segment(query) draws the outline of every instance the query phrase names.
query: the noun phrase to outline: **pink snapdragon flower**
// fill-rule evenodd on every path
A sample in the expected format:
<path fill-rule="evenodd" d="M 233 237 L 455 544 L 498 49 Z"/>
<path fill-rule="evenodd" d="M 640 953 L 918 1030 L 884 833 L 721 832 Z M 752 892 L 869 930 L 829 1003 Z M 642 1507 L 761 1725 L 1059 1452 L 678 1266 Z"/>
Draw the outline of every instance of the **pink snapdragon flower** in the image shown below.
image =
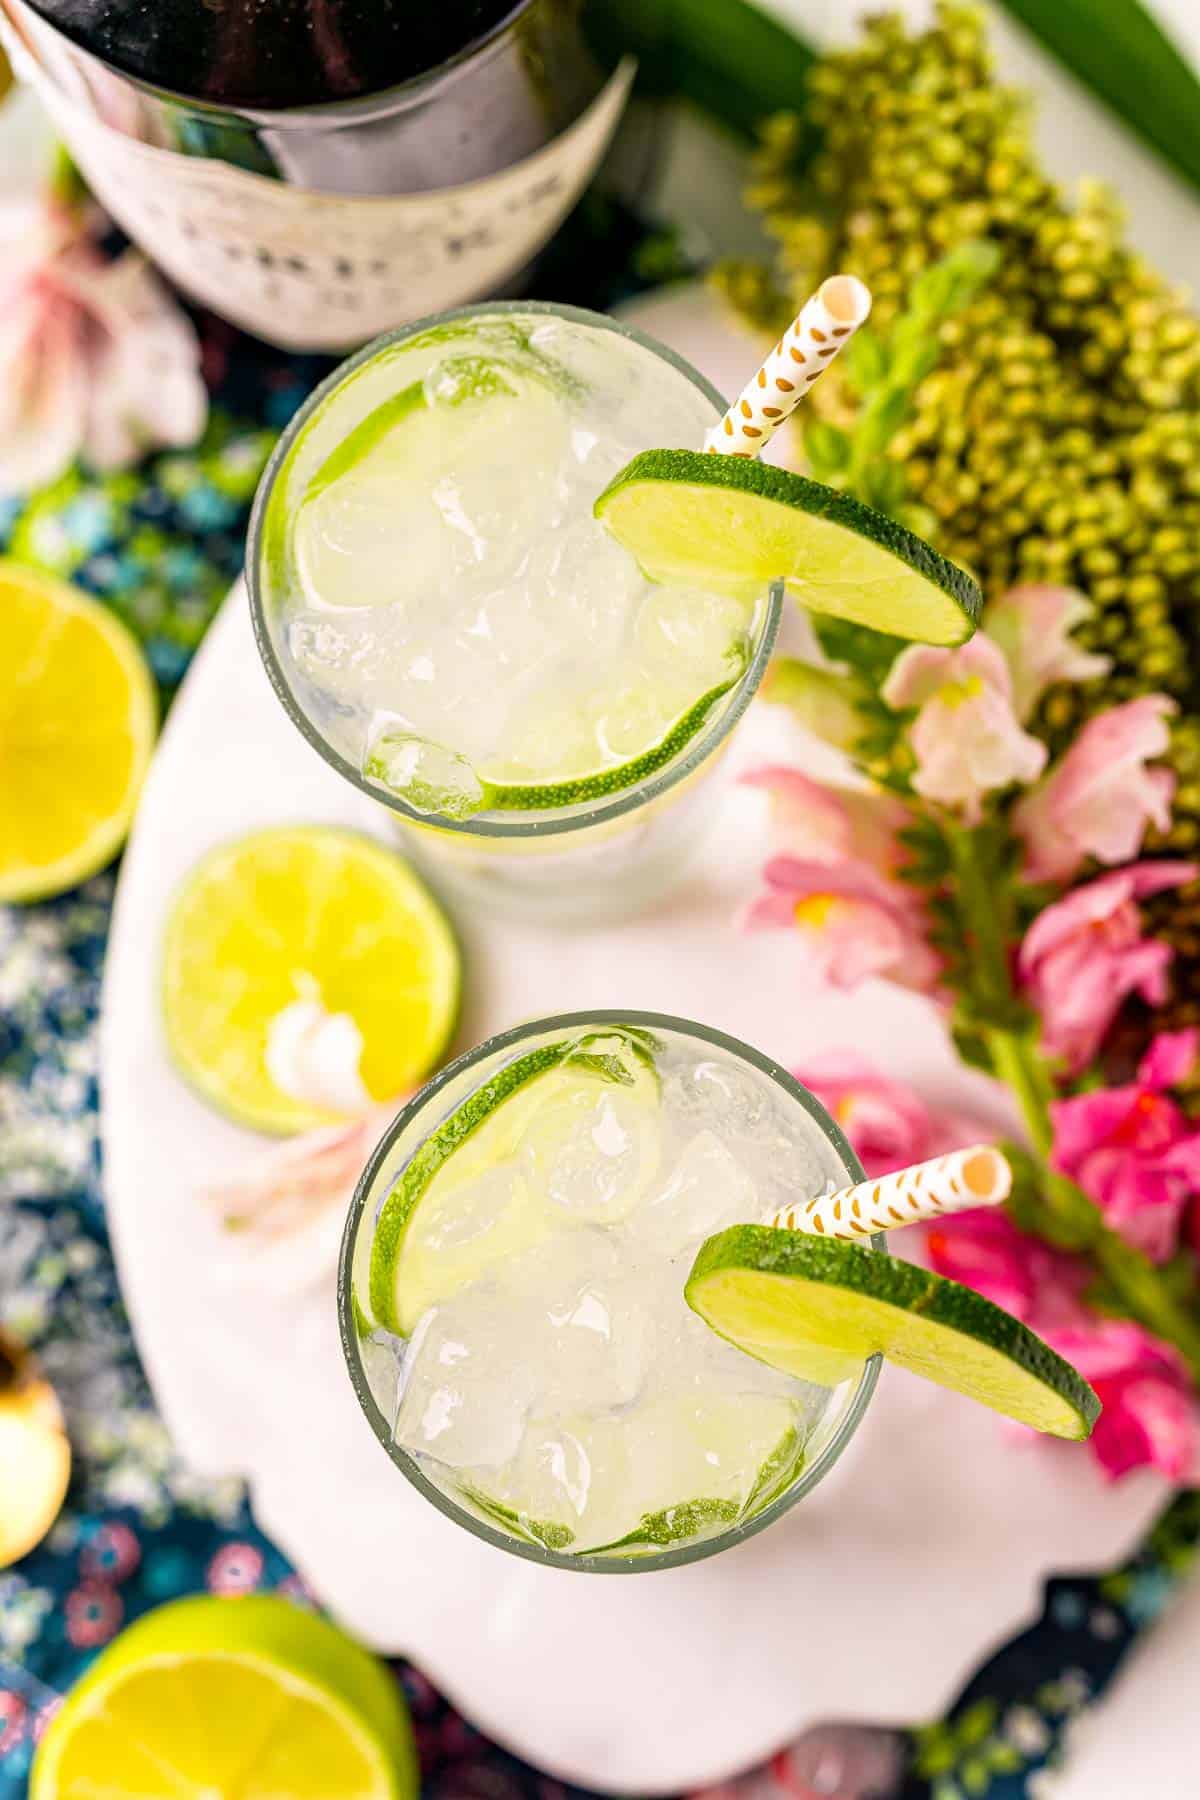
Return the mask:
<path fill-rule="evenodd" d="M 1193 1029 L 1156 1036 L 1131 1084 L 1079 1095 L 1053 1103 L 1050 1109 L 1054 1130 L 1053 1165 L 1079 1185 L 1099 1207 L 1111 1227 L 1157 1262 L 1167 1261 L 1177 1246 L 1183 1216 L 1189 1200 L 1200 1191 L 1200 1135 L 1167 1092 L 1189 1074 L 1195 1065 L 1200 1034 Z"/>
<path fill-rule="evenodd" d="M 1089 1318 L 1081 1299 L 1089 1278 L 1084 1265 L 1072 1256 L 1020 1230 L 1001 1207 L 987 1207 L 945 1217 L 928 1228 L 925 1241 L 930 1264 L 939 1273 L 971 1287 L 1039 1331 L 1085 1325 Z"/>
<path fill-rule="evenodd" d="M 1093 612 L 1090 602 L 1076 589 L 1052 585 L 1028 584 L 1012 588 L 987 606 L 982 622 L 987 635 L 1002 651 L 1010 672 L 1014 710 L 1020 723 L 1027 723 L 1044 691 L 1058 682 L 1077 683 L 1097 678 L 1110 668 L 1110 658 L 1084 651 L 1072 638 L 1072 630 Z"/>
<path fill-rule="evenodd" d="M 1046 763 L 1046 747 L 1022 729 L 1014 709 L 1012 678 L 1002 653 L 981 631 L 965 645 L 953 650 L 914 644 L 899 655 L 882 687 L 882 697 L 892 708 L 919 708 L 908 733 L 917 764 L 912 786 L 921 796 L 959 812 L 967 825 L 979 822 L 985 794 L 1037 779 Z"/>
<path fill-rule="evenodd" d="M 1042 1040 L 1046 1055 L 1062 1059 L 1069 1073 L 1075 1073 L 1092 1060 L 1126 996 L 1136 992 L 1151 1005 L 1161 1004 L 1167 995 L 1167 973 L 1174 952 L 1168 944 L 1143 938 L 1137 901 L 1151 894 L 1187 884 L 1200 872 L 1195 864 L 1175 860 L 1135 864 L 1082 886 L 1040 912 L 1021 943 L 1017 965 L 1020 982 L 1042 1018 Z"/>
<path fill-rule="evenodd" d="M 985 1208 L 944 1219 L 928 1229 L 926 1243 L 929 1260 L 937 1272 L 970 1285 L 1023 1320 L 1078 1369 L 1095 1388 L 1103 1409 L 1088 1444 L 1091 1452 L 1112 1480 L 1139 1466 L 1154 1466 L 1175 1482 L 1200 1483 L 1200 1407 L 1178 1353 L 1132 1322 L 1101 1318 L 1089 1312 L 1082 1299 L 1091 1277 L 1085 1265 L 1075 1258 L 1019 1231 L 999 1208 Z"/>
<path fill-rule="evenodd" d="M 1113 866 L 1138 855 L 1149 823 L 1164 832 L 1169 825 L 1176 778 L 1169 769 L 1147 767 L 1149 760 L 1163 756 L 1169 748 L 1168 718 L 1178 709 L 1165 695 L 1146 695 L 1093 717 L 1043 782 L 1020 800 L 1013 813 L 1013 827 L 1026 849 L 1024 876 L 1032 882 L 1070 880 L 1088 856 Z"/>
<path fill-rule="evenodd" d="M 815 1057 L 794 1071 L 796 1078 L 814 1094 L 844 1131 L 869 1176 L 873 1178 L 981 1140 L 987 1131 L 955 1114 L 936 1110 L 905 1084 L 890 1079 L 854 1051 L 846 1050 Z"/>
<path fill-rule="evenodd" d="M 742 781 L 768 792 L 774 838 L 784 847 L 763 868 L 764 890 L 748 907 L 742 919 L 746 929 L 789 929 L 802 944 L 808 964 L 821 981 L 848 989 L 871 976 L 883 976 L 922 989 L 934 986 L 941 963 L 926 944 L 920 896 L 888 877 L 903 864 L 905 853 L 898 834 L 909 815 L 903 804 L 877 791 L 831 788 L 787 767 L 769 766 L 748 772 Z"/>
<path fill-rule="evenodd" d="M 785 765 L 767 765 L 746 771 L 741 778 L 741 784 L 764 791 L 768 795 L 773 839 L 779 848 L 807 860 L 841 863 L 851 860 L 865 863 L 883 875 L 891 875 L 903 864 L 906 854 L 899 835 L 912 816 L 901 801 L 878 789 L 836 787 L 817 781 Z"/>
<path fill-rule="evenodd" d="M 89 234 L 96 214 L 51 199 L 0 197 L 0 492 L 22 493 L 52 480 L 80 453 L 101 470 L 122 467 L 151 445 L 190 445 L 202 434 L 207 414 L 207 397 L 200 373 L 200 349 L 191 323 L 138 252 L 129 249 L 114 260 L 101 254 Z"/>
<path fill-rule="evenodd" d="M 935 985 L 941 962 L 926 943 L 916 907 L 904 891 L 886 881 L 867 865 L 848 861 L 839 864 L 780 855 L 769 860 L 764 870 L 765 891 L 752 902 L 743 919 L 747 929 L 790 928 L 803 946 L 806 959 L 815 974 L 831 986 L 848 989 L 875 975 L 923 990 Z"/>
<path fill-rule="evenodd" d="M 1173 1482 L 1191 1486 L 1200 1485 L 1200 1407 L 1184 1362 L 1175 1350 L 1130 1321 L 1092 1317 L 1083 1325 L 1042 1334 L 1092 1384 L 1103 1407 L 1090 1439 L 1091 1452 L 1112 1480 L 1138 1467 L 1153 1466 Z"/>

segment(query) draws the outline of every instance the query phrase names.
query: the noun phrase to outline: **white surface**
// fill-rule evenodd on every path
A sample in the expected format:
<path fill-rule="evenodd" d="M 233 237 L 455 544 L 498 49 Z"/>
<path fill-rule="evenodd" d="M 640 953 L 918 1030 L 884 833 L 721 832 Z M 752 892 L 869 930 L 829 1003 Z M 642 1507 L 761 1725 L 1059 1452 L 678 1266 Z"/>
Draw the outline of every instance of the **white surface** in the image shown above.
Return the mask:
<path fill-rule="evenodd" d="M 1096 1567 L 1127 1548 L 1162 1501 L 1162 1484 L 1150 1477 L 1106 1488 L 1083 1453 L 1035 1444 L 1015 1447 L 985 1412 L 889 1371 L 859 1436 L 831 1478 L 783 1522 L 742 1548 L 684 1570 L 624 1578 L 542 1571 L 479 1543 L 424 1503 L 389 1464 L 356 1407 L 336 1339 L 329 1227 L 325 1241 L 269 1260 L 223 1238 L 195 1196 L 202 1184 L 239 1167 L 256 1142 L 197 1102 L 167 1065 L 159 1019 L 157 954 L 165 904 L 176 883 L 211 843 L 268 822 L 313 820 L 380 829 L 374 809 L 328 770 L 285 719 L 257 662 L 243 594 L 235 590 L 178 699 L 152 770 L 123 870 L 108 961 L 102 1049 L 106 1182 L 122 1283 L 149 1374 L 179 1446 L 203 1471 L 247 1474 L 259 1519 L 344 1621 L 379 1647 L 408 1652 L 485 1731 L 553 1772 L 594 1786 L 655 1791 L 707 1783 L 759 1759 L 821 1716 L 907 1721 L 938 1710 L 976 1659 L 1034 1611 L 1039 1583 L 1049 1570 Z M 820 1047 L 866 1046 L 883 1066 L 962 1106 L 995 1107 L 987 1085 L 959 1070 L 927 1005 L 882 985 L 842 998 L 805 990 L 785 936 L 740 937 L 731 922 L 764 852 L 762 797 L 730 782 L 737 765 L 798 749 L 776 709 L 753 707 L 729 756 L 716 838 L 690 886 L 645 916 L 604 929 L 557 933 L 460 917 L 468 964 L 462 1046 L 540 1011 L 622 1003 L 689 1014 L 736 1033 L 791 1064 Z M 684 292 L 655 302 L 642 316 L 727 381 L 705 299 Z"/>

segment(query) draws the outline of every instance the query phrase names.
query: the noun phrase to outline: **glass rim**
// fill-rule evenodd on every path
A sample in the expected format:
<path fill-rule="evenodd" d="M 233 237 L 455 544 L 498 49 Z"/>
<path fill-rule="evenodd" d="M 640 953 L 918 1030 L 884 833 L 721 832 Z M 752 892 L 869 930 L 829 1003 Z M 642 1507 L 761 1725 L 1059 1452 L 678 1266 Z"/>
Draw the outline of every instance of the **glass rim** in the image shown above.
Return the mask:
<path fill-rule="evenodd" d="M 337 1313 L 342 1350 L 356 1398 L 373 1433 L 393 1463 L 417 1491 L 445 1517 L 494 1547 L 544 1567 L 579 1573 L 632 1574 L 676 1568 L 705 1559 L 745 1542 L 778 1520 L 819 1483 L 839 1459 L 863 1419 L 878 1382 L 883 1360 L 878 1353 L 867 1358 L 856 1388 L 836 1426 L 812 1465 L 805 1462 L 793 1483 L 761 1512 L 711 1537 L 649 1554 L 563 1553 L 507 1534 L 457 1503 L 425 1474 L 416 1458 L 398 1444 L 370 1388 L 360 1351 L 353 1313 L 353 1266 L 357 1232 L 376 1180 L 402 1133 L 446 1086 L 488 1058 L 548 1032 L 606 1025 L 627 1025 L 670 1031 L 719 1048 L 757 1069 L 800 1106 L 836 1150 L 855 1183 L 866 1179 L 865 1170 L 842 1130 L 813 1094 L 772 1058 L 731 1034 L 680 1016 L 634 1009 L 600 1008 L 540 1017 L 493 1035 L 449 1063 L 402 1106 L 374 1148 L 357 1183 L 343 1230 L 337 1270 Z M 885 1237 L 876 1233 L 871 1246 L 887 1254 Z"/>
<path fill-rule="evenodd" d="M 390 87 L 340 100 L 278 108 L 222 103 L 163 86 L 113 64 L 119 78 L 157 102 L 200 119 L 285 132 L 291 127 L 351 127 L 371 122 L 380 111 L 389 112 L 428 97 L 427 91 L 461 72 L 465 66 L 507 33 L 535 0 L 512 0 L 502 16 L 450 55 Z M 100 61 L 96 53 L 70 35 L 33 0 L 25 1 L 40 23 L 96 63 Z"/>
<path fill-rule="evenodd" d="M 307 397 L 280 436 L 258 482 L 248 527 L 244 575 L 257 650 L 277 699 L 295 727 L 323 760 L 362 794 L 412 824 L 460 837 L 517 840 L 559 837 L 620 818 L 643 807 L 681 783 L 704 764 L 740 721 L 760 686 L 775 645 L 782 616 L 783 586 L 779 581 L 768 586 L 759 633 L 748 664 L 710 722 L 694 735 L 682 753 L 643 783 L 601 798 L 579 809 L 523 813 L 512 817 L 483 815 L 458 821 L 423 813 L 364 778 L 360 770 L 325 739 L 299 703 L 275 650 L 258 572 L 267 513 L 275 486 L 292 450 L 325 400 L 362 366 L 393 346 L 452 320 L 534 313 L 560 318 L 622 336 L 676 369 L 722 413 L 726 402 L 712 383 L 673 349 L 628 323 L 584 308 L 549 301 L 521 300 L 476 303 L 429 315 L 378 336 L 337 366 Z"/>

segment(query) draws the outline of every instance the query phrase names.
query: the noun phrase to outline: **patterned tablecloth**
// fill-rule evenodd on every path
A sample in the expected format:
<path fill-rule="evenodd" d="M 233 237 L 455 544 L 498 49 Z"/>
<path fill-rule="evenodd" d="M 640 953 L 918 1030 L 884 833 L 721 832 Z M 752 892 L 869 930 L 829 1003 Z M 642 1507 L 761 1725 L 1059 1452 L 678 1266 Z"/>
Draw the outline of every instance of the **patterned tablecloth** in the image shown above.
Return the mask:
<path fill-rule="evenodd" d="M 35 1349 L 63 1401 L 76 1458 L 68 1504 L 46 1543 L 0 1578 L 0 1800 L 22 1796 L 39 1728 L 98 1648 L 141 1611 L 184 1592 L 276 1589 L 313 1604 L 301 1578 L 256 1528 L 238 1483 L 198 1481 L 174 1454 L 141 1370 L 118 1288 L 103 1218 L 97 1104 L 96 1011 L 115 876 L 110 871 L 51 904 L 0 910 L 0 1328 Z M 76 469 L 23 504 L 0 500 L 0 550 L 70 578 L 112 606 L 140 637 L 167 703 L 240 563 L 250 500 L 274 438 L 326 366 L 320 359 L 277 353 L 206 317 L 202 322 L 212 413 L 204 439 L 191 451 L 154 455 L 136 470 L 104 478 Z M 1038 1793 L 1068 1720 L 1104 1688 L 1136 1634 L 1155 1618 L 1190 1565 L 1200 1534 L 1200 1495 L 1180 1496 L 1129 1563 L 1099 1576 L 1051 1582 L 1042 1617 L 971 1679 L 946 1721 L 910 1733 L 814 1733 L 736 1786 L 738 1800 L 876 1793 L 911 1800 L 1011 1800 Z M 562 1794 L 562 1788 L 481 1739 L 410 1666 L 398 1668 L 416 1723 L 427 1794 L 496 1800 Z M 671 238 L 646 236 L 593 200 L 544 286 L 556 296 L 599 306 L 679 268 Z M 590 249 L 604 241 L 606 267 Z"/>

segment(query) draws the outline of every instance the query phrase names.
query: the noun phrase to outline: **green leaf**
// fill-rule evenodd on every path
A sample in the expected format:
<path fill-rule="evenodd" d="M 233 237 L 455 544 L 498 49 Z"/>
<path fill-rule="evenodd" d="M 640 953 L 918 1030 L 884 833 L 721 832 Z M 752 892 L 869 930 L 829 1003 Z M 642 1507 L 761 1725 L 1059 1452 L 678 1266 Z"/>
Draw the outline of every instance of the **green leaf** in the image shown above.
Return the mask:
<path fill-rule="evenodd" d="M 851 440 L 845 431 L 826 420 L 813 417 L 806 420 L 804 428 L 804 449 L 814 476 L 826 480 L 833 474 L 845 468 L 850 460 Z"/>
<path fill-rule="evenodd" d="M 889 357 L 887 349 L 877 333 L 869 328 L 861 331 L 848 345 L 843 355 L 843 364 L 853 387 L 860 395 L 864 395 L 884 381 L 889 373 Z"/>
<path fill-rule="evenodd" d="M 1144 6 L 1132 0 L 1004 0 L 1002 4 L 1081 82 L 1092 90 L 1121 120 L 1195 187 L 1200 189 L 1200 81 Z"/>
<path fill-rule="evenodd" d="M 842 675 L 816 667 L 797 658 L 779 657 L 772 662 L 762 689 L 764 701 L 786 705 L 804 726 L 825 742 L 844 750 L 854 750 L 864 735 L 865 721 L 856 704 L 855 684 Z"/>
<path fill-rule="evenodd" d="M 684 98 L 742 137 L 752 139 L 761 120 L 774 112 L 802 108 L 814 51 L 796 34 L 748 0 L 585 0 L 585 27 L 590 41 L 605 62 L 627 51 L 639 56 L 639 86 L 642 92 Z M 802 163 L 816 146 L 815 131 L 803 146 Z"/>

